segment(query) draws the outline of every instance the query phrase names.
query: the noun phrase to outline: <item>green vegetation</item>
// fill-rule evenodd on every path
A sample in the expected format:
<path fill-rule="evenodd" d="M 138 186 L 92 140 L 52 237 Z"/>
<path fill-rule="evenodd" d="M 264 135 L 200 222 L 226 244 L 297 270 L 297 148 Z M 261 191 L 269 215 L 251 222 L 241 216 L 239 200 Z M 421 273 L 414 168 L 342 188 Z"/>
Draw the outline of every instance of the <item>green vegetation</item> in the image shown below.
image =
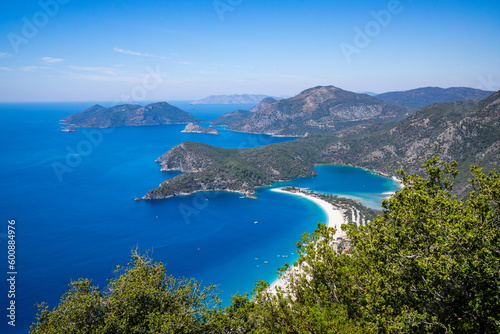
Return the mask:
<path fill-rule="evenodd" d="M 184 173 L 172 179 L 164 181 L 159 188 L 150 191 L 143 199 L 161 198 L 201 191 L 223 190 L 238 191 L 252 196 L 256 187 L 269 186 L 276 181 L 293 179 L 299 177 L 316 175 L 313 162 L 314 158 L 310 155 L 318 153 L 306 146 L 291 151 L 287 146 L 273 145 L 249 149 L 226 149 L 214 147 L 206 144 L 188 142 L 177 146 L 157 160 L 159 162 L 170 170 L 174 169 L 183 170 L 197 170 L 197 172 Z"/>
<path fill-rule="evenodd" d="M 424 165 L 425 177 L 399 171 L 405 187 L 388 200 L 383 202 L 383 213 L 366 226 L 345 225 L 351 247 L 347 254 L 334 249 L 334 230 L 320 223 L 313 234 L 306 233 L 297 245 L 300 257 L 296 264 L 303 270 L 290 274 L 289 289 L 272 294 L 266 291 L 267 283 L 259 282 L 253 295 L 235 295 L 229 308 L 220 309 L 214 286 L 204 288 L 193 280 L 177 280 L 166 275 L 164 266 L 134 253 L 132 264 L 120 277 L 112 280 L 106 292 L 101 292 L 87 280 L 72 282 L 70 291 L 64 295 L 58 307 L 51 311 L 43 303 L 30 333 L 499 333 L 500 326 L 500 174 L 494 170 L 485 175 L 480 168 L 472 167 L 471 189 L 466 200 L 453 196 L 453 183 L 458 173 L 456 163 L 447 164 L 434 157 Z"/>
<path fill-rule="evenodd" d="M 472 190 L 466 202 L 453 196 L 451 192 L 456 170 L 455 164 L 440 166 L 436 158 L 425 164 L 427 178 L 401 172 L 405 188 L 383 204 L 384 213 L 365 227 L 348 226 L 347 236 L 352 246 L 348 254 L 337 253 L 331 248 L 334 232 L 321 224 L 314 234 L 306 234 L 298 246 L 301 256 L 299 262 L 306 263 L 304 273 L 293 277 L 291 284 L 291 294 L 280 293 L 276 296 L 262 294 L 255 299 L 264 307 L 265 323 L 273 323 L 272 332 L 328 332 L 447 333 L 497 333 L 500 328 L 500 176 L 496 171 L 486 175 L 473 166 Z"/>
<path fill-rule="evenodd" d="M 210 332 L 219 312 L 218 307 L 217 290 L 215 286 L 202 287 L 201 283 L 191 280 L 184 279 L 180 280 L 167 275 L 163 263 L 154 263 L 145 255 L 139 255 L 134 252 L 129 267 L 125 268 L 118 267 L 116 272 L 125 271 L 119 277 L 112 280 L 104 293 L 86 279 L 71 282 L 71 288 L 61 299 L 60 305 L 51 312 L 45 304 L 39 305 L 39 313 L 37 317 L 37 323 L 32 325 L 30 333 L 52 333 L 56 334 L 67 333 L 203 333 Z"/>

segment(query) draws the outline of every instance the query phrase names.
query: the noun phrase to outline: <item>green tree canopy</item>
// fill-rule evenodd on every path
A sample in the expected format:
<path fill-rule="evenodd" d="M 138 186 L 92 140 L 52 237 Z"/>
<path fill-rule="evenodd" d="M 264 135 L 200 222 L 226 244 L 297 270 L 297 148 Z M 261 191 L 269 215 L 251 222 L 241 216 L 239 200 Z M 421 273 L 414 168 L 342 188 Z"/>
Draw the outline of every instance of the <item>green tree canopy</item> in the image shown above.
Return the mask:
<path fill-rule="evenodd" d="M 45 303 L 40 305 L 36 323 L 31 326 L 31 333 L 52 333 L 56 334 L 85 333 L 201 333 L 210 332 L 220 313 L 219 303 L 216 286 L 203 287 L 200 283 L 193 280 L 179 279 L 167 275 L 164 265 L 160 263 L 155 263 L 145 255 L 140 255 L 134 252 L 128 268 L 117 267 L 117 272 L 124 271 L 119 277 L 111 280 L 106 292 L 102 292 L 87 279 L 82 279 L 71 282 L 69 291 L 62 297 L 59 306 L 50 311 Z"/>
<path fill-rule="evenodd" d="M 343 253 L 334 249 L 334 231 L 321 224 L 314 234 L 305 234 L 298 247 L 302 272 L 292 276 L 288 292 L 282 291 L 275 295 L 262 293 L 254 299 L 261 305 L 261 322 L 272 333 L 334 333 L 338 332 L 439 333 L 499 333 L 500 327 L 500 178 L 496 171 L 486 175 L 477 167 L 472 167 L 472 190 L 466 202 L 451 195 L 457 163 L 445 164 L 433 158 L 425 166 L 427 178 L 400 172 L 405 188 L 383 203 L 384 213 L 365 227 L 346 226 L 348 239 L 351 245 L 350 251 Z"/>

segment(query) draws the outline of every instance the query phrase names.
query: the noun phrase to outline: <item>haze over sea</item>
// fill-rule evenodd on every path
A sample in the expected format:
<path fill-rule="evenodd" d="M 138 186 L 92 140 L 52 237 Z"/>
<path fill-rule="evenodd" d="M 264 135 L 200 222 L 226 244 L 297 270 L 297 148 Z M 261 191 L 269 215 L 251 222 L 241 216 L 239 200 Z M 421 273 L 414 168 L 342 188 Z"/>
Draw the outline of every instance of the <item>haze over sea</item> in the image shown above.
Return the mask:
<path fill-rule="evenodd" d="M 174 177 L 179 172 L 162 172 L 154 160 L 174 146 L 185 141 L 197 141 L 225 148 L 247 148 L 295 139 L 232 132 L 219 128 L 221 136 L 180 132 L 185 125 L 126 127 L 105 130 L 81 129 L 76 132 L 60 132 L 58 121 L 69 114 L 81 111 L 93 103 L 35 103 L 0 104 L 0 120 L 1 158 L 0 169 L 2 226 L 0 230 L 3 270 L 0 291 L 7 292 L 7 220 L 16 220 L 16 329 L 8 328 L 9 333 L 26 333 L 36 314 L 35 304 L 46 300 L 51 308 L 56 306 L 61 295 L 67 291 L 71 279 L 89 278 L 103 289 L 107 284 L 107 279 L 115 277 L 115 265 L 127 265 L 132 249 L 149 250 L 154 260 L 164 262 L 169 274 L 202 280 L 206 284 L 220 284 L 224 306 L 229 304 L 231 294 L 250 292 L 259 279 L 271 282 L 277 277 L 277 268 L 296 259 L 295 244 L 304 232 L 312 232 L 318 222 L 325 221 L 325 215 L 315 204 L 304 199 L 272 193 L 267 188 L 257 189 L 257 199 L 247 199 L 236 193 L 206 193 L 160 200 L 135 202 L 133 198 L 142 196 L 166 179 Z M 284 182 L 318 191 L 342 194 L 362 200 L 368 206 L 379 207 L 382 193 L 398 189 L 397 183 L 360 169 L 343 166 L 316 166 L 319 176 Z M 211 119 L 237 109 L 249 109 L 253 105 L 190 105 L 186 102 L 170 102 L 202 119 Z M 1 308 L 5 310 L 9 301 L 3 292 L 0 298 Z M 7 332 L 7 321 L 0 321 L 0 332 Z"/>

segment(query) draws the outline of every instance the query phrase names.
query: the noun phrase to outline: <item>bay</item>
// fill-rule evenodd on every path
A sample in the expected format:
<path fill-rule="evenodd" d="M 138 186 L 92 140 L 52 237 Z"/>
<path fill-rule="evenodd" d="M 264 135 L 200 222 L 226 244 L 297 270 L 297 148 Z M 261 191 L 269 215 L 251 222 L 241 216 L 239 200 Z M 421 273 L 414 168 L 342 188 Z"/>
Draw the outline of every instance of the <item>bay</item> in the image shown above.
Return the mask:
<path fill-rule="evenodd" d="M 154 160 L 172 147 L 185 141 L 198 141 L 221 147 L 232 148 L 255 147 L 294 139 L 233 132 L 219 128 L 221 136 L 180 132 L 185 125 L 126 127 L 105 130 L 84 129 L 74 132 L 59 132 L 58 120 L 93 105 L 89 102 L 68 103 L 0 104 L 0 182 L 2 190 L 0 194 L 0 241 L 3 266 L 0 290 L 7 291 L 7 224 L 10 219 L 16 220 L 16 328 L 11 328 L 5 320 L 0 323 L 0 333 L 26 333 L 36 314 L 35 303 L 45 301 L 52 307 L 56 306 L 61 295 L 66 292 L 71 279 L 90 278 L 103 289 L 107 284 L 107 279 L 118 276 L 114 271 L 116 265 L 126 265 L 133 249 L 149 253 L 155 261 L 163 261 L 169 274 L 179 277 L 192 277 L 207 284 L 219 284 L 224 305 L 229 304 L 231 294 L 250 292 L 258 280 L 273 281 L 277 276 L 277 268 L 296 259 L 295 244 L 304 232 L 312 232 L 318 223 L 325 220 L 325 215 L 314 203 L 298 198 L 270 192 L 268 188 L 257 189 L 257 200 L 242 198 L 240 194 L 221 192 L 203 193 L 162 200 L 135 202 L 134 197 L 140 197 L 166 179 L 176 176 L 179 172 L 162 172 Z M 357 185 L 361 179 L 370 188 L 369 197 L 398 187 L 392 180 L 383 179 L 381 187 L 378 177 L 360 169 L 350 168 L 352 181 L 338 187 L 337 170 L 331 166 L 317 166 L 318 177 L 293 180 L 308 187 L 328 191 L 343 191 L 352 195 L 360 192 L 359 188 L 345 188 L 349 185 Z M 249 109 L 249 105 L 191 105 L 186 102 L 171 102 L 200 118 L 211 119 L 237 109 Z M 4 292 L 0 298 L 1 309 L 6 310 L 9 300 Z"/>

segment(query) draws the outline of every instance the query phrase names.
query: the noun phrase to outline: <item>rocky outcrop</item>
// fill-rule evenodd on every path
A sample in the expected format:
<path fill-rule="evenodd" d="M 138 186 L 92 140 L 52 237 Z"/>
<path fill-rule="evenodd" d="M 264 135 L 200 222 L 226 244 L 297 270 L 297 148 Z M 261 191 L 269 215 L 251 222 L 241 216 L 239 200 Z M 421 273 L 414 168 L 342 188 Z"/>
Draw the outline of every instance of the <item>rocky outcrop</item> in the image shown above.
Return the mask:
<path fill-rule="evenodd" d="M 200 133 L 207 134 L 220 135 L 220 132 L 216 129 L 215 128 L 203 127 L 193 123 L 188 123 L 188 125 L 180 132 L 195 133 Z"/>

